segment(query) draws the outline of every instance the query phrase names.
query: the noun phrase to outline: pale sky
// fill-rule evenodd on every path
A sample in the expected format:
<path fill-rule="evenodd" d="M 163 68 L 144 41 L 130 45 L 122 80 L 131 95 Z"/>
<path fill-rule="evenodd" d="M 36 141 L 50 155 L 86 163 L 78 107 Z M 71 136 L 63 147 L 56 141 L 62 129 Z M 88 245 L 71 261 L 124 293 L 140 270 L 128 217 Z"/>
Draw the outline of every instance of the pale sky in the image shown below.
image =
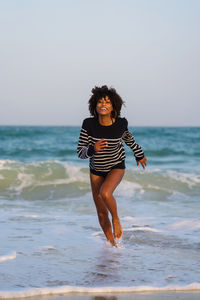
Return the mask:
<path fill-rule="evenodd" d="M 91 94 L 91 89 L 95 86 L 107 85 L 116 89 L 126 103 L 126 107 L 122 111 L 122 116 L 126 116 L 131 126 L 200 126 L 200 0 L 65 0 L 0 0 L 0 125 L 81 125 L 83 119 L 89 116 L 88 107 L 88 100 Z"/>

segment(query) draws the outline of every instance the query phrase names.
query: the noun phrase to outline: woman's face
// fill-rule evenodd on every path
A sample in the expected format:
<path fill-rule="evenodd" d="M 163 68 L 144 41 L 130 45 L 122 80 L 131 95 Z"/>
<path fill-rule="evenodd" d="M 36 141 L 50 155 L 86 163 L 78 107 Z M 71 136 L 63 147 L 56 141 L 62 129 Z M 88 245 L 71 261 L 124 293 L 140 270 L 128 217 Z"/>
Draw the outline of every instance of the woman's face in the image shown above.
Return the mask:
<path fill-rule="evenodd" d="M 111 111 L 112 113 L 113 109 L 112 103 L 108 96 L 106 96 L 101 98 L 97 101 L 96 110 L 98 115 L 102 115 L 103 116 L 107 115 L 111 116 Z"/>

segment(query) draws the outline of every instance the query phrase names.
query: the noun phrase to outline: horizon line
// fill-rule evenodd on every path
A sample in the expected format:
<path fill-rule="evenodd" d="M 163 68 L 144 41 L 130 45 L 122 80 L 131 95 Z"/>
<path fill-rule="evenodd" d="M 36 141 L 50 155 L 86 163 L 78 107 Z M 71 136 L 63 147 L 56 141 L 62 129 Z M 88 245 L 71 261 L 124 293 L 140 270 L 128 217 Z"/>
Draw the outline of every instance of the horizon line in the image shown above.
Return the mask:
<path fill-rule="evenodd" d="M 9 127 L 13 126 L 14 127 L 18 127 L 16 126 L 23 127 L 81 127 L 81 125 L 77 125 L 63 124 L 64 125 L 58 124 L 0 124 L 0 127 L 6 126 Z M 132 127 L 200 127 L 200 125 L 132 125 L 130 124 L 127 126 Z"/>

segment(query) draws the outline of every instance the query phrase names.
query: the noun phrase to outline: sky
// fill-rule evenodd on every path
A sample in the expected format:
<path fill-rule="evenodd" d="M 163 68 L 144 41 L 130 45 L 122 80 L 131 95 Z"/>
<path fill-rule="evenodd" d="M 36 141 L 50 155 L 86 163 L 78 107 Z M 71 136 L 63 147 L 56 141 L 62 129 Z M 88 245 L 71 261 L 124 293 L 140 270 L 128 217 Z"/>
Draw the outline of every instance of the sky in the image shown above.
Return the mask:
<path fill-rule="evenodd" d="M 65 0 L 0 0 L 0 125 L 81 125 L 84 118 L 89 117 L 88 102 L 93 87 L 105 85 L 115 88 L 127 105 L 122 110 L 121 115 L 127 118 L 130 126 L 200 126 L 200 0 Z"/>

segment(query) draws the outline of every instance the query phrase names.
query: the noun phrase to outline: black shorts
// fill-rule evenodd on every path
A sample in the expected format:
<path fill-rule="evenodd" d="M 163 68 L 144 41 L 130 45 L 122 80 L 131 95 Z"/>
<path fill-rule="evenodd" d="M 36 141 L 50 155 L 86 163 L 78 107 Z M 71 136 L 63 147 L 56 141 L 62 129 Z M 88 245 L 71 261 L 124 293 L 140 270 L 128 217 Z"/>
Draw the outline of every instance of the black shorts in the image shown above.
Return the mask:
<path fill-rule="evenodd" d="M 90 172 L 93 174 L 100 176 L 103 176 L 105 178 L 112 169 L 125 169 L 125 161 L 122 161 L 122 162 L 118 164 L 113 166 L 110 170 L 110 171 L 105 172 L 97 171 L 93 169 L 90 168 Z"/>

